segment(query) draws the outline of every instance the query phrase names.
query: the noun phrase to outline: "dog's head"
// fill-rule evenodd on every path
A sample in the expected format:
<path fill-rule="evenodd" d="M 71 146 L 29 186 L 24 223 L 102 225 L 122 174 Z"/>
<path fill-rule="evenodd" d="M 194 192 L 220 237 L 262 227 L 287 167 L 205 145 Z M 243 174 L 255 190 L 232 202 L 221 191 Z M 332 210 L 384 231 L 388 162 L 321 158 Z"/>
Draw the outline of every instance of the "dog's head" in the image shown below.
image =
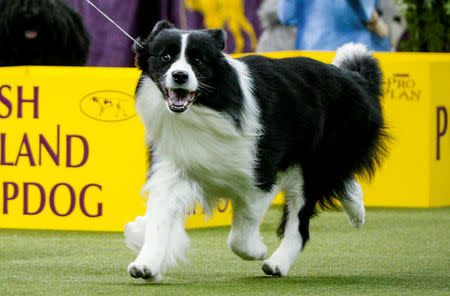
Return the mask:
<path fill-rule="evenodd" d="M 80 66 L 85 64 L 88 56 L 90 42 L 88 33 L 84 26 L 80 15 L 62 0 L 0 0 L 0 66 L 29 65 L 57 65 Z"/>
<path fill-rule="evenodd" d="M 225 58 L 222 52 L 225 46 L 226 34 L 222 29 L 210 30 L 185 31 L 177 29 L 170 23 L 166 21 L 160 21 L 155 26 L 147 39 L 142 42 L 143 47 L 133 46 L 136 53 L 136 63 L 146 76 L 150 77 L 157 85 L 163 94 L 169 110 L 178 113 L 186 112 L 192 103 L 204 103 L 217 92 L 215 85 L 220 74 L 221 64 L 225 63 Z"/>

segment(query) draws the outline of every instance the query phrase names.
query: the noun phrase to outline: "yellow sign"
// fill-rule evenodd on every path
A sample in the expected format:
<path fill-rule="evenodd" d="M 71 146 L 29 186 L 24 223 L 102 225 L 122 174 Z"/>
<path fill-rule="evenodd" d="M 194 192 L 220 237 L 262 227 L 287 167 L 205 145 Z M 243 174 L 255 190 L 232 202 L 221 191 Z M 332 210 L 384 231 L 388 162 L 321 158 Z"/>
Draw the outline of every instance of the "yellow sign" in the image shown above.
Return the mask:
<path fill-rule="evenodd" d="M 126 223 L 145 213 L 145 199 L 140 196 L 140 190 L 145 181 L 147 166 L 147 155 L 144 143 L 144 129 L 135 113 L 134 102 L 134 92 L 140 73 L 134 68 L 12 67 L 0 69 L 0 227 L 9 228 L 121 231 Z M 205 223 L 205 218 L 200 211 L 188 219 L 188 227 L 212 225 L 222 225 L 231 219 L 228 204 L 223 204 L 213 219 Z"/>
<path fill-rule="evenodd" d="M 135 113 L 133 95 L 140 73 L 135 69 L 127 68 L 36 67 L 0 68 L 0 228 L 11 228 L 122 231 L 125 224 L 145 212 L 145 199 L 140 196 L 140 190 L 145 181 L 147 168 L 143 126 Z M 385 75 L 384 111 L 393 139 L 389 156 L 371 184 L 364 185 L 366 206 L 380 206 L 426 207 L 450 205 L 450 131 L 449 124 L 450 102 L 450 54 L 377 54 Z M 187 227 L 230 224 L 230 206 L 224 203 L 206 225 L 200 209 L 187 220 Z M 308 56 L 330 63 L 335 53 L 288 52 L 268 54 L 273 57 Z"/>

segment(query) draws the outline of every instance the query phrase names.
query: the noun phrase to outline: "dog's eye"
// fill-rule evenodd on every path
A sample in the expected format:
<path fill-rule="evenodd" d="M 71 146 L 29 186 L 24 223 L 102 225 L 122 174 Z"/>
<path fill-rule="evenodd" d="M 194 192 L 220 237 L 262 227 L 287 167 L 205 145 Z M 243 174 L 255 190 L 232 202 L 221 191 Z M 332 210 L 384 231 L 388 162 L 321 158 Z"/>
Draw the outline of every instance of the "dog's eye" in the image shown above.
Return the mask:
<path fill-rule="evenodd" d="M 202 64 L 202 60 L 200 58 L 196 57 L 197 58 L 193 58 L 193 62 L 195 65 L 199 65 Z"/>
<path fill-rule="evenodd" d="M 170 54 L 165 54 L 161 56 L 161 60 L 164 62 L 168 62 L 172 59 L 171 58 Z"/>

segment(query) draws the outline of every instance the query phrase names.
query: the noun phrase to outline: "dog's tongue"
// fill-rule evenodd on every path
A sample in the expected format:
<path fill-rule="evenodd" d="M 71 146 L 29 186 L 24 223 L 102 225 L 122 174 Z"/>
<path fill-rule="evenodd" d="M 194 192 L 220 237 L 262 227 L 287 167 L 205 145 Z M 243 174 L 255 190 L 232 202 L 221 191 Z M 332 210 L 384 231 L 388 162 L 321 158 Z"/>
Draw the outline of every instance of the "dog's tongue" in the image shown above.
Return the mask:
<path fill-rule="evenodd" d="M 176 90 L 169 89 L 167 93 L 168 95 L 168 99 L 172 101 L 173 105 L 179 106 L 183 106 L 187 103 L 193 98 L 194 94 L 195 93 L 191 93 L 185 90 L 176 89 Z"/>

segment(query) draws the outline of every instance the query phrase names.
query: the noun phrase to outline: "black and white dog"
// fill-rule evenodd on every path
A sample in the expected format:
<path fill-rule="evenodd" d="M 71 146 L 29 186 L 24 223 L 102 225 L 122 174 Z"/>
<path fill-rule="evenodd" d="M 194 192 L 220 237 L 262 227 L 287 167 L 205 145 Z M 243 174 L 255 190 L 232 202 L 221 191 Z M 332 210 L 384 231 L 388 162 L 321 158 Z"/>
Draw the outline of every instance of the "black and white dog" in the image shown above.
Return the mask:
<path fill-rule="evenodd" d="M 136 109 L 145 126 L 151 159 L 149 177 L 143 189 L 149 196 L 146 215 L 127 224 L 125 229 L 126 245 L 140 253 L 127 270 L 132 277 L 161 281 L 165 268 L 184 258 L 184 250 L 189 247 L 189 240 L 184 229 L 185 219 L 197 202 L 209 215 L 220 197 L 230 198 L 233 206 L 232 225 L 227 244 L 235 254 L 246 260 L 265 260 L 262 267 L 266 274 L 284 277 L 309 238 L 309 220 L 314 215 L 316 205 L 332 206 L 334 197 L 341 202 L 353 226 L 358 227 L 364 223 L 363 193 L 354 175 L 372 175 L 384 152 L 385 129 L 380 104 L 382 76 L 378 63 L 363 45 L 348 44 L 339 49 L 332 66 L 307 58 L 272 59 L 255 55 L 234 59 L 223 53 L 226 36 L 222 30 L 182 31 L 165 21 L 160 21 L 143 44 L 143 48 L 135 48 L 137 54 L 136 61 L 142 73 L 136 92 Z M 285 193 L 286 205 L 279 233 L 283 238 L 278 249 L 266 260 L 267 248 L 260 237 L 259 225 L 274 197 L 282 189 Z"/>

